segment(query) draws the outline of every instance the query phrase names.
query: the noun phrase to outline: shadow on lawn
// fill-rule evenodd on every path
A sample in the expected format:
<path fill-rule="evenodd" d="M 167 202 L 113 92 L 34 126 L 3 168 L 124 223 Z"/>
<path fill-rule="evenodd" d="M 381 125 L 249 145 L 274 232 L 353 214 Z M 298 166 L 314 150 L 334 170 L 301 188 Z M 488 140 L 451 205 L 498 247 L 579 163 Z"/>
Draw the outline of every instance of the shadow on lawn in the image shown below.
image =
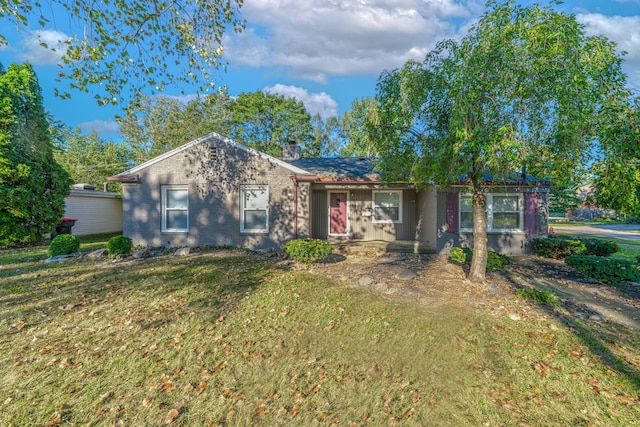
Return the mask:
<path fill-rule="evenodd" d="M 115 263 L 111 260 L 75 259 L 68 260 L 63 263 L 47 264 L 40 262 L 25 262 L 0 271 L 0 315 L 11 323 L 21 321 L 32 327 L 46 322 L 53 316 L 80 310 L 91 311 L 101 309 L 107 300 L 128 302 L 128 298 L 135 296 L 143 303 L 152 305 L 159 301 L 176 300 L 176 308 L 167 303 L 158 303 L 157 307 L 140 307 L 156 314 L 156 318 L 140 318 L 138 324 L 142 329 L 155 328 L 170 322 L 175 317 L 162 315 L 178 309 L 185 312 L 206 310 L 213 319 L 233 309 L 247 293 L 261 284 L 276 268 L 266 260 L 261 261 L 245 255 L 212 251 L 187 257 L 164 256 L 135 261 L 129 259 Z"/>
<path fill-rule="evenodd" d="M 592 353 L 597 355 L 604 364 L 621 376 L 628 378 L 636 387 L 640 387 L 640 372 L 638 368 L 640 361 L 632 358 L 637 354 L 638 349 L 631 350 L 628 358 L 618 356 L 612 348 L 614 346 L 637 345 L 640 341 L 640 332 L 636 326 L 640 321 L 640 309 L 636 307 L 640 301 L 640 290 L 630 293 L 619 293 L 627 301 L 616 301 L 619 306 L 624 307 L 625 313 L 618 313 L 617 318 L 611 318 L 605 314 L 618 311 L 611 307 L 613 301 L 605 296 L 619 291 L 606 285 L 582 279 L 573 269 L 560 262 L 533 257 L 523 257 L 500 273 L 516 289 L 535 289 L 539 291 L 553 292 L 561 300 L 555 308 L 541 303 L 541 308 L 551 314 L 571 329 L 580 340 Z M 635 335 L 637 339 L 629 341 L 628 335 Z"/>

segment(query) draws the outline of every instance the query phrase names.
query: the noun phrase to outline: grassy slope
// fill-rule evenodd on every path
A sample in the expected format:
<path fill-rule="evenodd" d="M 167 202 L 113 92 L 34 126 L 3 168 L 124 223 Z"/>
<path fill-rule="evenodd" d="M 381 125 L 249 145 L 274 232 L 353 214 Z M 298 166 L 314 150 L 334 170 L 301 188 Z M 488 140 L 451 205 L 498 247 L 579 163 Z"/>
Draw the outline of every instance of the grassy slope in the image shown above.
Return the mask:
<path fill-rule="evenodd" d="M 173 425 L 383 425 L 390 424 L 454 426 L 499 425 L 633 425 L 640 417 L 639 334 L 635 331 L 607 329 L 605 336 L 581 322 L 567 326 L 536 309 L 525 323 L 452 308 L 430 311 L 390 302 L 334 283 L 328 278 L 278 268 L 269 261 L 239 252 L 205 252 L 184 258 L 166 257 L 131 263 L 78 260 L 59 265 L 39 262 L 38 248 L 20 253 L 0 252 L 0 425 L 159 425 L 169 421 Z"/>

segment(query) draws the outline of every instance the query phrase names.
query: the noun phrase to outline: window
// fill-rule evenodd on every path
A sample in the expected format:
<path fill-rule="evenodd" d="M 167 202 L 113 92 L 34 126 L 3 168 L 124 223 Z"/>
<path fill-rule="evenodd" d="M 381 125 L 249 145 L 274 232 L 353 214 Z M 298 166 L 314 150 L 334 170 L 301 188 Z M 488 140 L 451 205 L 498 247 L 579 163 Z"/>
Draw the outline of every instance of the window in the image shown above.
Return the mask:
<path fill-rule="evenodd" d="M 240 232 L 264 233 L 268 233 L 268 187 L 264 186 L 247 186 L 241 188 L 241 211 Z"/>
<path fill-rule="evenodd" d="M 486 199 L 487 231 L 523 231 L 523 198 L 522 194 L 494 194 L 487 194 Z M 473 232 L 472 196 L 460 194 L 460 231 Z"/>
<path fill-rule="evenodd" d="M 378 192 L 373 192 L 373 222 L 383 223 L 387 222 L 400 223 L 402 222 L 402 191 L 380 191 Z"/>
<path fill-rule="evenodd" d="M 162 232 L 189 232 L 188 213 L 188 191 L 186 186 L 162 186 Z"/>

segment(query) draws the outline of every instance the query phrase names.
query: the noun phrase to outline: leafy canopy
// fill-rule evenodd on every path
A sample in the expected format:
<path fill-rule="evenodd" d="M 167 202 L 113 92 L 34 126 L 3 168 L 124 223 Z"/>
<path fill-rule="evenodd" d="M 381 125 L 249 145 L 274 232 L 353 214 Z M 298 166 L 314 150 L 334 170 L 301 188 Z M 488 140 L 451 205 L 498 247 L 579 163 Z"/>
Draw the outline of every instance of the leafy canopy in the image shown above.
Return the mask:
<path fill-rule="evenodd" d="M 161 0 L 121 0 L 98 2 L 82 0 L 52 0 L 43 3 L 32 0 L 0 0 L 0 20 L 14 25 L 3 25 L 0 34 L 0 46 L 7 44 L 5 30 L 14 26 L 28 33 L 34 28 L 50 29 L 62 22 L 69 25 L 72 34 L 50 47 L 40 33 L 35 32 L 43 47 L 58 51 L 62 54 L 58 82 L 66 82 L 68 86 L 58 88 L 55 93 L 63 98 L 70 98 L 70 90 L 94 91 L 98 104 L 118 103 L 128 87 L 134 94 L 147 88 L 160 93 L 166 86 L 182 82 L 204 90 L 213 86 L 211 71 L 221 68 L 222 38 L 227 27 L 237 32 L 244 30 L 244 21 L 238 16 L 243 0 L 178 0 L 169 2 Z"/>
<path fill-rule="evenodd" d="M 307 146 L 306 142 L 313 140 L 311 118 L 304 105 L 301 101 L 279 95 L 259 91 L 250 93 L 241 93 L 230 106 L 231 114 L 229 124 L 231 137 L 241 143 L 252 147 L 279 158 L 282 154 L 282 146 L 290 140 L 295 140 L 302 144 L 303 153 L 312 147 Z"/>
<path fill-rule="evenodd" d="M 18 65 L 13 63 L 6 71 L 0 66 L 0 245 L 37 242 L 43 234 L 48 233 L 57 225 L 64 212 L 64 199 L 69 192 L 70 180 L 68 174 L 54 159 L 52 142 L 39 84 L 35 73 L 29 64 Z"/>
<path fill-rule="evenodd" d="M 539 176 L 552 179 L 561 184 L 575 182 L 597 137 L 602 108 L 614 99 L 624 87 L 625 77 L 621 70 L 621 59 L 615 52 L 615 44 L 602 36 L 588 37 L 574 16 L 554 11 L 550 6 L 520 6 L 511 1 L 501 2 L 490 0 L 487 4 L 487 11 L 462 40 L 444 40 L 425 56 L 424 62 L 409 61 L 400 69 L 383 73 L 379 80 L 377 90 L 379 122 L 374 134 L 380 157 L 379 167 L 386 179 L 409 178 L 419 187 L 430 185 L 446 186 L 462 179 L 473 192 L 474 250 L 470 280 L 484 281 L 487 256 L 486 214 L 484 209 L 486 188 L 483 176 L 488 172 L 495 181 L 504 180 L 523 165 Z"/>

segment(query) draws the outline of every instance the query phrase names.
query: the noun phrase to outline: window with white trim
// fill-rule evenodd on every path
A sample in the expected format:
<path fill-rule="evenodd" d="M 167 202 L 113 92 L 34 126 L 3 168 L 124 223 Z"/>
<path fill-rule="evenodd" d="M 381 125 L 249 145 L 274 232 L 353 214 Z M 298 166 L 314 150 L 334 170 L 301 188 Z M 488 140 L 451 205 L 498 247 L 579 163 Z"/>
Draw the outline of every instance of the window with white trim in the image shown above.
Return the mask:
<path fill-rule="evenodd" d="M 373 223 L 402 223 L 402 191 L 373 191 Z"/>
<path fill-rule="evenodd" d="M 486 195 L 485 204 L 485 209 L 487 217 L 487 232 L 523 231 L 524 223 L 524 211 L 523 194 L 490 193 Z M 460 231 L 465 232 L 473 232 L 472 196 L 461 194 L 459 199 Z"/>
<path fill-rule="evenodd" d="M 240 231 L 251 233 L 268 233 L 268 205 L 269 195 L 267 186 L 242 186 L 240 192 L 241 192 L 240 215 Z"/>
<path fill-rule="evenodd" d="M 188 197 L 188 191 L 187 186 L 162 186 L 162 232 L 189 232 Z"/>

